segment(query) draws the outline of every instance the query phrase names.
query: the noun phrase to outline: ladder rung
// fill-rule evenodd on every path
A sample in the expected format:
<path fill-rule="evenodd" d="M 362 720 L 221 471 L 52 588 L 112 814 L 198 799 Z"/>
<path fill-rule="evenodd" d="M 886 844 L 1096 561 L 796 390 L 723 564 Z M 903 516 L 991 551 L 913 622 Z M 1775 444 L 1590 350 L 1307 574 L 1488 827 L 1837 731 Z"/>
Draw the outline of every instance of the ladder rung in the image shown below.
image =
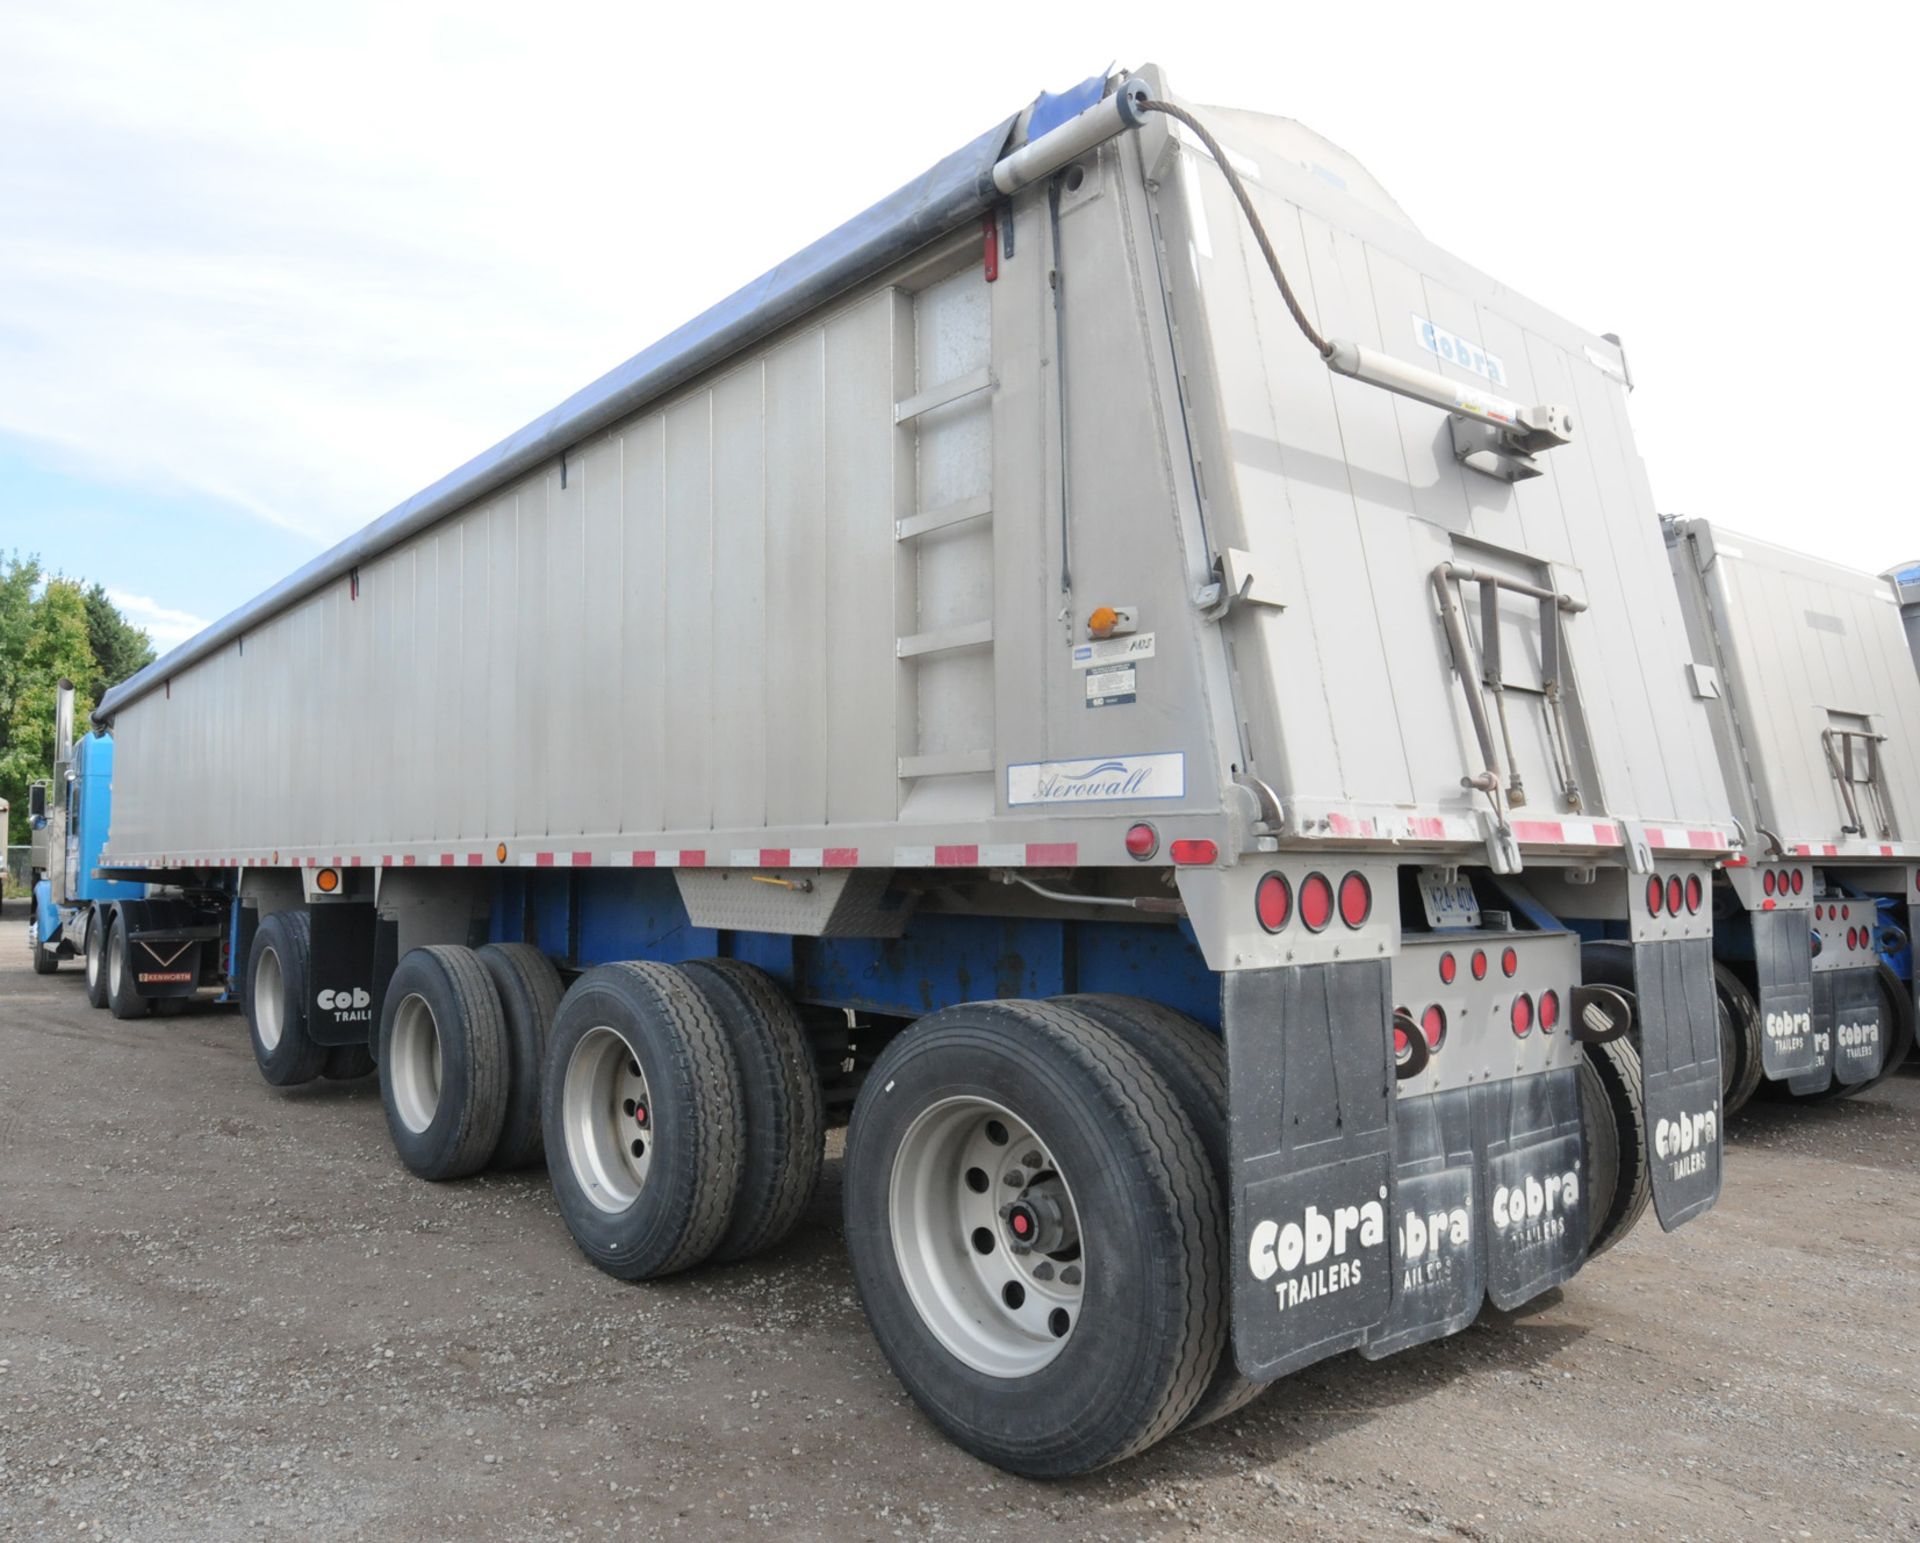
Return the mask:
<path fill-rule="evenodd" d="M 900 637 L 897 641 L 897 657 L 902 659 L 933 653 L 989 645 L 992 641 L 992 624 L 990 620 Z"/>
<path fill-rule="evenodd" d="M 990 495 L 983 494 L 944 507 L 907 516 L 896 522 L 896 539 L 906 540 L 990 514 L 992 507 Z"/>
<path fill-rule="evenodd" d="M 895 425 L 905 423 L 927 412 L 988 388 L 993 384 L 990 369 L 984 367 L 922 391 L 896 404 Z"/>

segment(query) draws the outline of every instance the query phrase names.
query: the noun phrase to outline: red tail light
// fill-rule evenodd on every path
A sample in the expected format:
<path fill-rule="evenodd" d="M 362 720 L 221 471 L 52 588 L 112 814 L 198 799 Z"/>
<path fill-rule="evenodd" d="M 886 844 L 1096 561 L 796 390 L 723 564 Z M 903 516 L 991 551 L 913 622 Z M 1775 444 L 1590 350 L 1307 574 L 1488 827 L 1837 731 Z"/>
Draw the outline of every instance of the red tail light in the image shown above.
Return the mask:
<path fill-rule="evenodd" d="M 1481 981 L 1486 978 L 1488 967 L 1488 959 L 1484 951 L 1475 950 L 1471 958 L 1470 967 L 1473 978 L 1477 981 Z"/>
<path fill-rule="evenodd" d="M 1217 861 L 1218 851 L 1215 841 L 1202 838 L 1196 839 L 1176 839 L 1170 846 L 1170 854 L 1175 864 L 1188 865 L 1208 865 Z"/>
<path fill-rule="evenodd" d="M 1393 1031 L 1393 1045 L 1396 1062 L 1404 1062 L 1411 1056 L 1411 1042 L 1404 1028 L 1396 1024 Z"/>
<path fill-rule="evenodd" d="M 1516 1037 L 1524 1037 L 1530 1032 L 1533 1025 L 1534 1009 L 1531 997 L 1523 993 L 1514 999 L 1510 1014 L 1512 1030 Z"/>
<path fill-rule="evenodd" d="M 1772 869 L 1764 872 L 1762 881 L 1764 893 L 1770 896 L 1776 894 L 1776 874 Z"/>
<path fill-rule="evenodd" d="M 1371 911 L 1372 897 L 1370 885 L 1364 876 L 1356 872 L 1350 872 L 1342 879 L 1339 890 L 1339 910 L 1344 924 L 1351 928 L 1359 928 L 1368 920 Z"/>
<path fill-rule="evenodd" d="M 1791 889 L 1794 894 L 1798 894 L 1802 892 L 1804 885 L 1804 878 L 1803 871 L 1796 869 L 1790 872 L 1789 876 Z"/>
<path fill-rule="evenodd" d="M 1662 904 L 1663 886 L 1658 876 L 1651 876 L 1647 882 L 1646 902 L 1649 915 L 1655 917 L 1659 916 Z"/>
<path fill-rule="evenodd" d="M 1427 1041 L 1430 1052 L 1438 1052 L 1446 1037 L 1447 1021 L 1444 1009 L 1436 1003 L 1426 1008 L 1421 1018 L 1421 1030 Z"/>
<path fill-rule="evenodd" d="M 1677 875 L 1669 878 L 1666 890 L 1666 900 L 1668 913 L 1677 917 L 1682 909 L 1684 893 L 1682 881 Z"/>
<path fill-rule="evenodd" d="M 1856 929 L 1849 927 L 1847 934 L 1847 945 L 1850 950 L 1858 947 L 1857 936 Z"/>
<path fill-rule="evenodd" d="M 1514 948 L 1508 946 L 1503 952 L 1501 958 L 1501 967 L 1504 975 L 1508 978 L 1512 978 L 1517 972 L 1517 954 Z"/>
<path fill-rule="evenodd" d="M 1159 842 L 1157 832 L 1151 824 L 1141 822 L 1128 827 L 1124 838 L 1126 850 L 1134 859 L 1147 860 L 1154 856 L 1158 849 Z"/>
<path fill-rule="evenodd" d="M 1256 916 L 1263 929 L 1269 933 L 1278 933 L 1288 924 L 1292 911 L 1292 895 L 1289 883 L 1281 873 L 1271 872 L 1262 877 L 1256 888 L 1255 900 Z"/>
<path fill-rule="evenodd" d="M 1700 878 L 1696 875 L 1686 879 L 1686 908 L 1690 914 L 1697 913 L 1703 901 L 1703 888 Z"/>
<path fill-rule="evenodd" d="M 1314 871 L 1302 881 L 1299 894 L 1299 907 L 1303 923 L 1309 931 L 1316 933 L 1323 931 L 1331 921 L 1334 905 L 1334 896 L 1332 884 L 1323 874 Z"/>
<path fill-rule="evenodd" d="M 1556 991 L 1549 990 L 1542 994 L 1538 1006 L 1538 1021 L 1543 1032 L 1552 1032 L 1557 1026 L 1560 1010 L 1560 1002 Z"/>
<path fill-rule="evenodd" d="M 1443 984 L 1452 985 L 1457 975 L 1457 962 L 1453 953 L 1445 951 L 1440 958 L 1439 965 L 1439 975 Z"/>

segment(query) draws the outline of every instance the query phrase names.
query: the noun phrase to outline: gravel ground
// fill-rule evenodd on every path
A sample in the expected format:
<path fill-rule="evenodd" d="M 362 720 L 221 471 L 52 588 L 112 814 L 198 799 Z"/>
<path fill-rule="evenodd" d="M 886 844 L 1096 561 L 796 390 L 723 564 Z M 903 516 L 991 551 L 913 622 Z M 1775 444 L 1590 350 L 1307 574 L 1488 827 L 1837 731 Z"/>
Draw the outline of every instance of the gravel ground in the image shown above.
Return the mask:
<path fill-rule="evenodd" d="M 122 1024 L 87 1008 L 77 966 L 35 978 L 16 901 L 0 934 L 0 1537 L 587 1537 L 608 1536 L 1279 1538 L 1919 1537 L 1920 1077 L 1903 1074 L 1866 1097 L 1801 1111 L 1763 1104 L 1733 1124 L 1719 1209 L 1671 1238 L 1650 1222 L 1563 1291 L 1381 1364 L 1346 1355 L 1287 1380 L 1242 1415 L 1081 1481 L 1043 1487 L 986 1469 L 937 1437 L 899 1389 L 866 1332 L 839 1243 L 837 1161 L 804 1231 L 771 1256 L 633 1288 L 596 1273 L 571 1246 L 540 1172 L 434 1187 L 408 1177 L 392 1157 L 373 1083 L 273 1092 L 256 1077 L 241 1019 L 223 1010 Z"/>

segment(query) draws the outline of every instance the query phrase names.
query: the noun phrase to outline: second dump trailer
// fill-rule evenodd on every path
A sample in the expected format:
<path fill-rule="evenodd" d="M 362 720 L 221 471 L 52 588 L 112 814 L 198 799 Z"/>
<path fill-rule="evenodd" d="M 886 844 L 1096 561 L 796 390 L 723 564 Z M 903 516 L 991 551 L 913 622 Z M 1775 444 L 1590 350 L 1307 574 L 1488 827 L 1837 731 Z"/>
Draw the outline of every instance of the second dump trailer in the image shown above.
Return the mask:
<path fill-rule="evenodd" d="M 1670 555 L 1692 646 L 1689 680 L 1709 712 L 1738 815 L 1750 837 L 1745 860 L 1726 866 L 1717 889 L 1716 946 L 1724 968 L 1722 980 L 1754 1074 L 1803 1095 L 1858 1091 L 1904 1060 L 1912 1039 L 1913 1001 L 1889 960 L 1911 973 L 1909 941 L 1920 913 L 1920 690 L 1895 595 L 1883 579 L 1727 530 L 1699 518 L 1666 521 Z"/>
<path fill-rule="evenodd" d="M 853 1271 L 876 1336 L 921 1407 L 970 1451 L 1027 1474 L 1076 1472 L 1238 1407 L 1269 1379 L 1349 1347 L 1384 1356 L 1564 1282 L 1652 1203 L 1672 1228 L 1719 1193 L 1720 1072 L 1706 893 L 1736 831 L 1705 714 L 1685 689 L 1683 628 L 1627 416 L 1621 351 L 1434 248 L 1353 158 L 1286 119 L 1181 106 L 1151 67 L 1043 99 L 122 686 L 97 711 L 118 745 L 108 872 L 232 907 L 229 951 L 268 1080 L 310 1079 L 336 1046 L 375 1056 L 396 1149 L 416 1173 L 443 1178 L 544 1154 L 567 1225 L 594 1263 L 633 1279 L 767 1248 L 794 1222 L 819 1167 L 821 1122 L 852 1103 L 844 1197 Z"/>

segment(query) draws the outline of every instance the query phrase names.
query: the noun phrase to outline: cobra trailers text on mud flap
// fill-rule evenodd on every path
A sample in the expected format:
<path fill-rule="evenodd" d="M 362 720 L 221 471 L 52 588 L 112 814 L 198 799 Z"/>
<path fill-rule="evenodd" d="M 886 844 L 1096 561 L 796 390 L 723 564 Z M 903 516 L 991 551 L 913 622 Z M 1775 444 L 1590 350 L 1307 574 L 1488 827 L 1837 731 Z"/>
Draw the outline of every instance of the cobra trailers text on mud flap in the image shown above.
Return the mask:
<path fill-rule="evenodd" d="M 1680 668 L 1686 637 L 1628 416 L 1623 353 L 1437 250 L 1353 158 L 1285 118 L 1182 106 L 1151 67 L 1039 101 L 109 694 L 94 717 L 119 747 L 107 874 L 231 909 L 226 942 L 262 1071 L 278 1085 L 377 1065 L 396 1151 L 430 1179 L 544 1156 L 569 1230 L 600 1267 L 638 1279 L 771 1247 L 805 1208 L 826 1120 L 849 1119 L 844 1197 L 852 1271 L 877 1340 L 925 1412 L 971 1452 L 1029 1475 L 1077 1473 L 1239 1408 L 1269 1379 L 1350 1346 L 1382 1356 L 1563 1283 L 1654 1203 L 1669 1228 L 1710 1207 L 1720 1188 L 1720 1071 L 1707 896 L 1736 833 L 1706 714 Z"/>

